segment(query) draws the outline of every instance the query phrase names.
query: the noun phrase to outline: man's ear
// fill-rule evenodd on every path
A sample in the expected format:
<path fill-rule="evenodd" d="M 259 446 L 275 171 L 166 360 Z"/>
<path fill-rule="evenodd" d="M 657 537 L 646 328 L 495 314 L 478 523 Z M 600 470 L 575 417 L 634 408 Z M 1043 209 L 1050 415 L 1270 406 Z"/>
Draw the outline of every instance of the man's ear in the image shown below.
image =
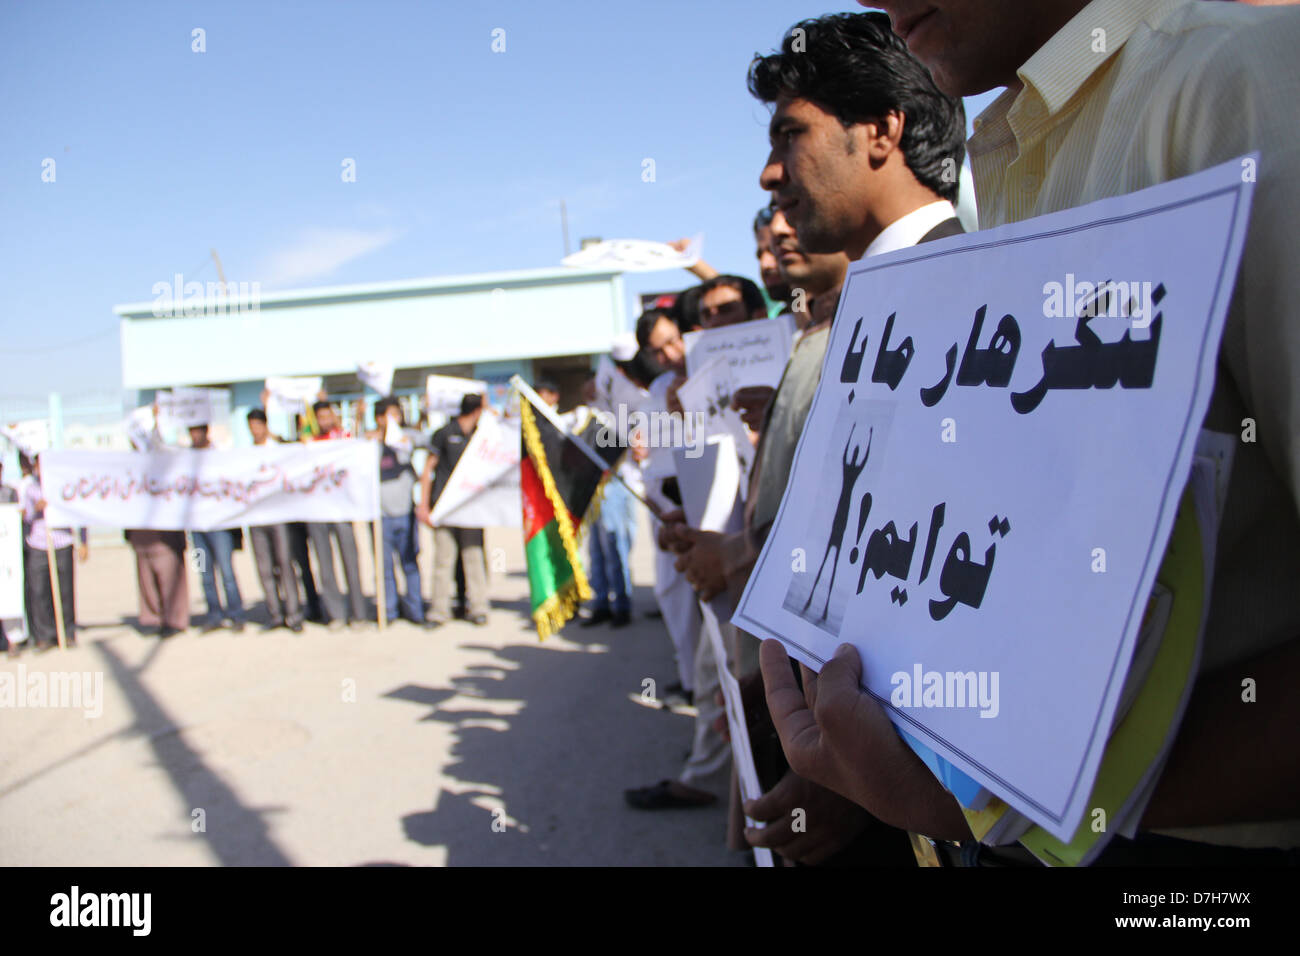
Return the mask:
<path fill-rule="evenodd" d="M 904 130 L 905 118 L 901 112 L 895 110 L 887 113 L 882 117 L 863 124 L 868 154 L 872 160 L 884 160 L 898 148 Z"/>

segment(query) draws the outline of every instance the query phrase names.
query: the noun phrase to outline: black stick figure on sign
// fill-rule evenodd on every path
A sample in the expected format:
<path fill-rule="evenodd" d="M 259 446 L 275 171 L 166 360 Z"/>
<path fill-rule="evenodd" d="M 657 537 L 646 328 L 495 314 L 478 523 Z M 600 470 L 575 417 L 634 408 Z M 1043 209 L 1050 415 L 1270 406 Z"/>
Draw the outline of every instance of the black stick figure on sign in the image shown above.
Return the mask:
<path fill-rule="evenodd" d="M 811 605 L 821 575 L 834 548 L 836 558 L 832 565 L 826 600 L 820 618 L 823 622 L 827 618 L 841 546 L 847 528 L 852 502 L 852 496 L 857 480 L 864 469 L 869 456 L 872 437 L 874 429 L 869 430 L 868 441 L 860 460 L 857 456 L 859 449 L 853 446 L 853 433 L 856 427 L 856 423 L 851 427 L 846 443 L 842 462 L 843 482 L 824 555 L 803 609 L 806 613 Z"/>

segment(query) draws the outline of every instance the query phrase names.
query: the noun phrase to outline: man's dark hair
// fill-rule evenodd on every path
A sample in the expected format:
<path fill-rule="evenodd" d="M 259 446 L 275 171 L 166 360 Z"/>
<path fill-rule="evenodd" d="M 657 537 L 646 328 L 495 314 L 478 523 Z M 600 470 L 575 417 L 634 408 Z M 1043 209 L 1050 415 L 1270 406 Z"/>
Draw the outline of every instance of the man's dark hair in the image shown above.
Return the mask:
<path fill-rule="evenodd" d="M 655 378 L 662 374 L 665 370 L 645 348 L 641 348 L 629 361 L 615 361 L 615 365 L 623 371 L 633 383 L 643 388 L 648 388 Z"/>
<path fill-rule="evenodd" d="M 327 400 L 320 400 L 312 404 L 313 413 L 319 414 L 322 410 L 333 409 L 333 403 Z"/>
<path fill-rule="evenodd" d="M 665 318 L 672 320 L 673 317 L 667 309 L 652 308 L 644 311 L 638 319 L 635 332 L 638 344 L 642 350 L 647 349 L 651 332 L 660 319 Z"/>
<path fill-rule="evenodd" d="M 400 409 L 400 403 L 394 396 L 384 396 L 377 400 L 374 407 L 374 415 L 377 422 L 384 416 L 389 408 L 396 406 Z"/>
<path fill-rule="evenodd" d="M 786 33 L 780 51 L 766 56 L 756 55 L 749 68 L 748 87 L 752 95 L 768 104 L 782 97 L 805 99 L 834 115 L 845 128 L 881 118 L 894 109 L 906 117 L 900 144 L 906 164 L 919 182 L 940 196 L 955 203 L 958 195 L 957 173 L 964 159 L 965 115 L 961 100 L 941 93 L 926 68 L 909 53 L 903 41 L 893 32 L 887 15 L 876 12 L 834 14 L 799 22 Z M 953 159 L 953 166 L 946 170 L 944 160 Z"/>
<path fill-rule="evenodd" d="M 481 408 L 483 400 L 481 394 L 467 394 L 462 397 L 460 409 L 460 415 L 465 416 L 473 413 Z"/>
<path fill-rule="evenodd" d="M 536 382 L 533 387 L 534 391 L 539 393 L 543 391 L 550 391 L 558 394 L 560 391 L 559 387 L 551 380 L 547 379 L 543 379 Z"/>
<path fill-rule="evenodd" d="M 676 298 L 669 312 L 670 317 L 677 324 L 680 331 L 684 334 L 699 327 L 699 299 L 702 293 L 703 285 L 696 285 L 682 291 Z"/>
<path fill-rule="evenodd" d="M 746 313 L 750 315 L 757 311 L 765 315 L 767 311 L 767 302 L 757 284 L 751 280 L 743 277 L 727 274 L 722 274 L 703 282 L 699 288 L 701 297 L 716 288 L 725 286 L 737 289 L 741 294 Z"/>
<path fill-rule="evenodd" d="M 760 209 L 753 220 L 752 229 L 756 235 L 761 229 L 770 227 L 775 211 L 774 204 L 770 203 Z"/>
<path fill-rule="evenodd" d="M 266 425 L 267 422 L 267 416 L 265 412 L 262 408 L 253 408 L 248 413 L 246 417 L 248 422 L 259 421 Z"/>

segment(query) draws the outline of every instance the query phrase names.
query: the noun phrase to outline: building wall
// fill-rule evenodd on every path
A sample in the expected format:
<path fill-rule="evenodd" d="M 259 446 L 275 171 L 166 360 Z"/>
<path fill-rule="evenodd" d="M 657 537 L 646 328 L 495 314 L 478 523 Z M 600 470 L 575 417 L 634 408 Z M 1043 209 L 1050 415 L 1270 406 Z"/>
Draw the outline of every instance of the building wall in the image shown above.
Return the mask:
<path fill-rule="evenodd" d="M 359 361 L 382 360 L 402 369 L 470 364 L 502 369 L 537 357 L 594 354 L 606 351 L 613 336 L 627 329 L 622 281 L 618 273 L 589 273 L 572 270 L 535 271 L 285 293 L 258 297 L 256 311 L 233 311 L 208 306 L 208 315 L 155 317 L 151 302 L 117 307 L 121 320 L 123 385 L 129 389 L 262 381 L 268 376 L 351 374 Z"/>

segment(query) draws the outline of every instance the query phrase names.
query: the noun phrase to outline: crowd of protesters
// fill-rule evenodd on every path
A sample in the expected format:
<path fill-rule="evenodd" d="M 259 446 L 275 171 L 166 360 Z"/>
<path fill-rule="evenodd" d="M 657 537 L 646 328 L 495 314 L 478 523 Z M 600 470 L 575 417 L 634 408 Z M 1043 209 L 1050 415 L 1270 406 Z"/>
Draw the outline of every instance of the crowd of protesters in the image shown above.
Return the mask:
<path fill-rule="evenodd" d="M 390 395 L 374 403 L 375 428 L 363 430 L 364 402 L 356 402 L 353 429 L 344 428 L 335 403 L 322 394 L 309 415 L 295 416 L 295 438 L 280 438 L 271 433 L 264 408 L 249 410 L 246 421 L 253 446 L 359 437 L 375 441 L 379 452 L 381 521 L 378 552 L 382 557 L 386 621 L 405 620 L 431 630 L 455 617 L 486 626 L 490 609 L 482 529 L 434 528 L 435 552 L 432 606 L 426 604 L 418 562 L 420 524 L 425 525 L 484 408 L 482 395 L 464 395 L 460 413 L 435 432 L 407 426 L 401 402 Z M 363 591 L 355 529 L 351 522 L 289 522 L 246 529 L 266 608 L 265 632 L 283 628 L 301 634 L 307 621 L 335 630 L 375 622 L 378 615 Z M 124 532 L 136 559 L 139 631 L 165 640 L 190 630 L 203 634 L 225 629 L 239 634 L 247 628 L 247 605 L 234 569 L 234 553 L 244 547 L 244 528 L 198 531 L 129 529 Z M 57 645 L 58 620 L 54 608 L 54 584 L 57 580 L 62 625 L 68 645 L 76 644 L 73 545 L 83 563 L 89 554 L 86 529 L 46 528 L 40 481 L 40 455 L 19 454 L 22 478 L 18 488 L 0 483 L 0 503 L 21 503 L 25 589 L 24 616 L 0 622 L 0 647 L 15 657 L 26 647 L 44 651 Z M 188 447 L 198 451 L 212 450 L 209 423 L 188 426 Z M 192 621 L 189 569 L 197 570 L 207 612 Z M 417 450 L 425 454 L 423 477 L 418 476 L 412 461 Z M 149 437 L 150 448 L 163 447 L 157 427 Z M 397 587 L 397 566 L 401 567 L 403 588 Z M 341 564 L 346 594 L 335 569 Z"/>
<path fill-rule="evenodd" d="M 776 51 L 750 63 L 747 88 L 771 110 L 768 158 L 754 157 L 758 183 L 772 195 L 752 222 L 759 282 L 694 264 L 700 283 L 645 310 L 632 340 L 616 342 L 610 358 L 656 409 L 680 413 L 687 332 L 789 315 L 795 345 L 777 388 L 742 388 L 732 397 L 755 445 L 740 530 L 723 534 L 689 526 L 662 446 L 632 443 L 589 531 L 587 561 L 594 594 L 580 625 L 625 627 L 632 621 L 630 556 L 640 498 L 650 503 L 655 551 L 653 594 L 678 670 L 658 698 L 695 714 L 690 754 L 659 781 L 625 790 L 629 805 L 656 812 L 729 802 L 731 847 L 769 846 L 787 862 L 809 865 L 913 866 L 926 856 L 956 865 L 1032 865 L 1020 848 L 974 845 L 959 806 L 860 688 L 861 662 L 843 650 L 817 675 L 791 665 L 782 647 L 725 624 L 726 660 L 701 635 L 700 602 L 722 597 L 734 610 L 785 495 L 820 491 L 788 488 L 795 452 L 818 384 L 845 273 L 852 261 L 960 234 L 957 173 L 969 156 L 981 229 L 1013 222 L 1177 178 L 1255 150 L 1261 154 L 1255 200 L 1209 417 L 1218 423 L 1260 420 L 1260 443 L 1239 450 L 1222 527 L 1201 671 L 1184 724 L 1135 838 L 1113 838 L 1102 863 L 1294 862 L 1300 839 L 1300 706 L 1294 694 L 1235 708 L 1237 675 L 1267 673 L 1293 687 L 1300 674 L 1300 603 L 1288 583 L 1300 577 L 1300 339 L 1290 236 L 1300 218 L 1299 9 L 1266 9 L 1220 0 L 877 0 L 888 11 L 829 15 L 793 25 Z M 382 532 L 388 616 L 437 627 L 452 617 L 453 567 L 460 564 L 467 618 L 484 624 L 488 608 L 482 530 L 437 528 L 431 605 L 424 602 L 416 558 L 418 534 L 483 411 L 479 396 L 467 396 L 460 413 L 432 435 L 407 427 L 398 402 L 378 402 L 373 438 L 382 443 Z M 351 524 L 308 524 L 249 529 L 272 626 L 300 630 L 304 617 L 339 627 L 367 620 Z M 182 534 L 131 531 L 140 569 L 141 624 L 174 633 L 189 625 Z M 243 627 L 244 605 L 230 565 L 236 532 L 193 533 L 208 609 L 202 628 Z M 66 618 L 71 619 L 73 534 L 44 527 L 39 483 L 22 487 L 29 580 L 46 581 L 46 545 L 53 547 Z M 763 798 L 741 806 L 719 690 L 722 667 L 742 686 Z M 28 627 L 38 646 L 51 640 L 49 587 L 29 587 Z M 311 441 L 351 437 L 329 401 L 320 401 Z M 961 97 L 1006 88 L 979 118 L 968 141 Z M 255 444 L 273 441 L 260 410 L 247 419 Z M 556 407 L 560 389 L 540 381 L 538 395 Z M 344 570 L 346 603 L 334 572 L 335 547 Z M 429 455 L 419 475 L 410 462 L 417 447 Z M 206 429 L 198 428 L 190 445 L 205 448 Z"/>
<path fill-rule="evenodd" d="M 1271 422 L 1270 439 L 1242 447 L 1229 492 L 1199 678 L 1169 760 L 1134 838 L 1112 837 L 1099 864 L 1295 864 L 1300 850 L 1300 703 L 1282 693 L 1266 708 L 1237 706 L 1240 675 L 1268 672 L 1293 685 L 1300 672 L 1300 604 L 1285 583 L 1300 572 L 1300 438 L 1295 386 L 1300 377 L 1292 235 L 1300 208 L 1300 126 L 1293 115 L 1300 79 L 1293 52 L 1300 35 L 1300 11 L 1209 0 L 1062 0 L 1004 3 L 969 0 L 883 0 L 888 13 L 833 14 L 793 25 L 776 52 L 752 60 L 749 91 L 770 108 L 770 151 L 758 179 L 772 200 L 753 222 L 761 286 L 696 265 L 702 283 L 640 317 L 638 343 L 665 370 L 647 385 L 654 401 L 672 411 L 683 374 L 684 332 L 760 317 L 768 303 L 788 303 L 799 330 L 779 387 L 742 389 L 732 398 L 757 444 L 740 531 L 725 535 L 690 527 L 669 482 L 647 482 L 646 495 L 656 506 L 655 594 L 678 661 L 677 694 L 696 706 L 691 754 L 677 774 L 626 792 L 627 802 L 642 810 L 689 808 L 730 800 L 730 846 L 771 847 L 786 863 L 808 865 L 1039 865 L 1019 845 L 988 847 L 973 840 L 958 802 L 895 732 L 877 702 L 861 690 L 858 654 L 845 647 L 816 675 L 791 663 L 782 647 L 725 624 L 728 661 L 718 661 L 701 635 L 697 600 L 723 599 L 734 610 L 788 487 L 794 453 L 818 385 L 842 283 L 849 262 L 964 232 L 955 212 L 959 169 L 969 156 L 982 229 L 1163 183 L 1255 150 L 1260 152 L 1258 188 L 1207 423 L 1232 432 L 1244 418 Z M 730 764 L 717 673 L 724 666 L 741 682 L 763 798 L 742 805 Z M 1006 87 L 978 119 L 968 142 L 961 97 Z"/>

